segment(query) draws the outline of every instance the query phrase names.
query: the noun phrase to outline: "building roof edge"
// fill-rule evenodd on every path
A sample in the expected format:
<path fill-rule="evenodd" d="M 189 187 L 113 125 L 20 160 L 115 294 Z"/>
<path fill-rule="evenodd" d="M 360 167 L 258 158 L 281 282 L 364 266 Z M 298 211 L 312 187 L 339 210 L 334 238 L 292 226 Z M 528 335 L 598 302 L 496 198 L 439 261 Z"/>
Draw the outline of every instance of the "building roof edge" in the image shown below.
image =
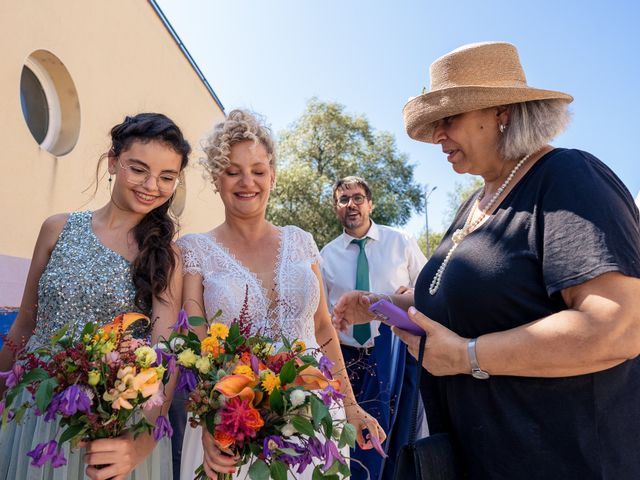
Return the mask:
<path fill-rule="evenodd" d="M 160 7 L 155 0 L 148 0 L 148 2 L 151 6 L 182 52 L 204 85 L 207 90 L 224 114 L 225 112 L 224 106 L 204 75 L 203 73 L 178 35 Z"/>

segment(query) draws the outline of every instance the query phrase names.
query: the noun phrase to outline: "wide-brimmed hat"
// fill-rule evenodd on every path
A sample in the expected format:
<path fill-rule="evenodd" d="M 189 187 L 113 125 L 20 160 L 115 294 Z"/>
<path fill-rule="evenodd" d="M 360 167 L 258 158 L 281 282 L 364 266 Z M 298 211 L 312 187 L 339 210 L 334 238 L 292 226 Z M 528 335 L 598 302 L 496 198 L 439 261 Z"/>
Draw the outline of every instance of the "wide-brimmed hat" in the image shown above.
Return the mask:
<path fill-rule="evenodd" d="M 560 92 L 529 87 L 515 46 L 504 42 L 489 42 L 465 45 L 441 57 L 430 65 L 430 91 L 410 99 L 403 109 L 406 131 L 411 138 L 433 144 L 434 122 L 447 117 L 475 110 L 535 100 L 557 99 L 572 102 L 573 96 Z"/>

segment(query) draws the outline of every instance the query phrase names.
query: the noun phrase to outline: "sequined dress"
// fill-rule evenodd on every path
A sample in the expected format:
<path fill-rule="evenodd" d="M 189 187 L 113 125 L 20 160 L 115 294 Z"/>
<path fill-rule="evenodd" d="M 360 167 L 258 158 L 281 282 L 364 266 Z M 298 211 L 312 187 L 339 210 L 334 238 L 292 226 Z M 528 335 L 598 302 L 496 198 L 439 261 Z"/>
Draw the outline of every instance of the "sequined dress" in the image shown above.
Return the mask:
<path fill-rule="evenodd" d="M 92 212 L 71 213 L 59 237 L 38 285 L 38 313 L 35 331 L 26 346 L 31 351 L 49 342 L 52 333 L 72 321 L 75 332 L 80 332 L 88 321 L 107 322 L 120 313 L 134 311 L 149 314 L 149 311 L 141 311 L 134 303 L 135 289 L 131 277 L 130 264 L 125 258 L 104 246 L 96 236 L 92 227 Z M 49 465 L 39 468 L 29 466 L 30 458 L 25 454 L 39 443 L 50 440 L 59 428 L 56 422 L 44 422 L 43 418 L 28 413 L 18 426 L 14 421 L 0 431 L 0 479 L 41 480 L 63 480 L 84 479 L 83 451 L 69 452 L 68 444 L 65 444 L 66 466 L 53 469 Z M 172 476 L 170 440 L 163 438 L 144 463 L 138 466 L 130 476 L 130 480 L 170 480 Z M 21 401 L 28 399 L 31 395 L 25 392 Z"/>

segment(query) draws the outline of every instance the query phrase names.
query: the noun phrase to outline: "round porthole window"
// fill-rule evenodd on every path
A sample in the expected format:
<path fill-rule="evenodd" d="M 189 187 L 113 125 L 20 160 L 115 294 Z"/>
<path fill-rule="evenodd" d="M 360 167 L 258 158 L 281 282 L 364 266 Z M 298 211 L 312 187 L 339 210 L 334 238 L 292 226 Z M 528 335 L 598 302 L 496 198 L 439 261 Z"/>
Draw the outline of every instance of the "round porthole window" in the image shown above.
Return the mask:
<path fill-rule="evenodd" d="M 26 60 L 22 70 L 20 82 L 20 98 L 23 116 L 31 134 L 40 147 L 57 156 L 63 155 L 70 152 L 77 142 L 80 128 L 80 106 L 75 85 L 67 69 L 60 59 L 49 51 L 39 50 L 32 53 Z"/>

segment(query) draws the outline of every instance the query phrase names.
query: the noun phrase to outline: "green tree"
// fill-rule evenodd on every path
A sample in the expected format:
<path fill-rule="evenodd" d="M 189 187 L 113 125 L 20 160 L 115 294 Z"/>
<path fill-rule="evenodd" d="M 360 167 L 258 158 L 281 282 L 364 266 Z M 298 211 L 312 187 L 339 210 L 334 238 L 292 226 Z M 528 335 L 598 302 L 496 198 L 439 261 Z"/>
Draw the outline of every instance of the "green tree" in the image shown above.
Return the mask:
<path fill-rule="evenodd" d="M 341 104 L 325 102 L 313 98 L 308 103 L 301 117 L 279 135 L 279 165 L 276 184 L 267 214 L 271 221 L 279 225 L 294 224 L 312 233 L 320 248 L 341 233 L 342 228 L 334 215 L 332 197 L 332 186 L 337 179 L 349 175 L 357 175 L 366 179 L 373 192 L 374 210 L 371 217 L 378 223 L 389 225 L 404 225 L 410 218 L 413 212 L 421 212 L 423 208 L 423 197 L 421 187 L 413 179 L 414 166 L 409 163 L 406 155 L 397 151 L 394 137 L 386 132 L 376 132 L 365 117 L 348 115 Z"/>
<path fill-rule="evenodd" d="M 417 241 L 420 248 L 427 258 L 431 256 L 440 243 L 443 236 L 443 232 L 437 232 L 429 231 L 429 249 L 427 252 L 427 246 L 426 231 L 423 230 L 419 237 Z"/>
<path fill-rule="evenodd" d="M 445 225 L 443 225 L 446 230 L 455 217 L 456 214 L 461 205 L 476 191 L 484 185 L 483 181 L 478 177 L 473 177 L 464 182 L 455 182 L 454 192 L 447 192 L 447 209 L 445 213 L 444 220 Z"/>

